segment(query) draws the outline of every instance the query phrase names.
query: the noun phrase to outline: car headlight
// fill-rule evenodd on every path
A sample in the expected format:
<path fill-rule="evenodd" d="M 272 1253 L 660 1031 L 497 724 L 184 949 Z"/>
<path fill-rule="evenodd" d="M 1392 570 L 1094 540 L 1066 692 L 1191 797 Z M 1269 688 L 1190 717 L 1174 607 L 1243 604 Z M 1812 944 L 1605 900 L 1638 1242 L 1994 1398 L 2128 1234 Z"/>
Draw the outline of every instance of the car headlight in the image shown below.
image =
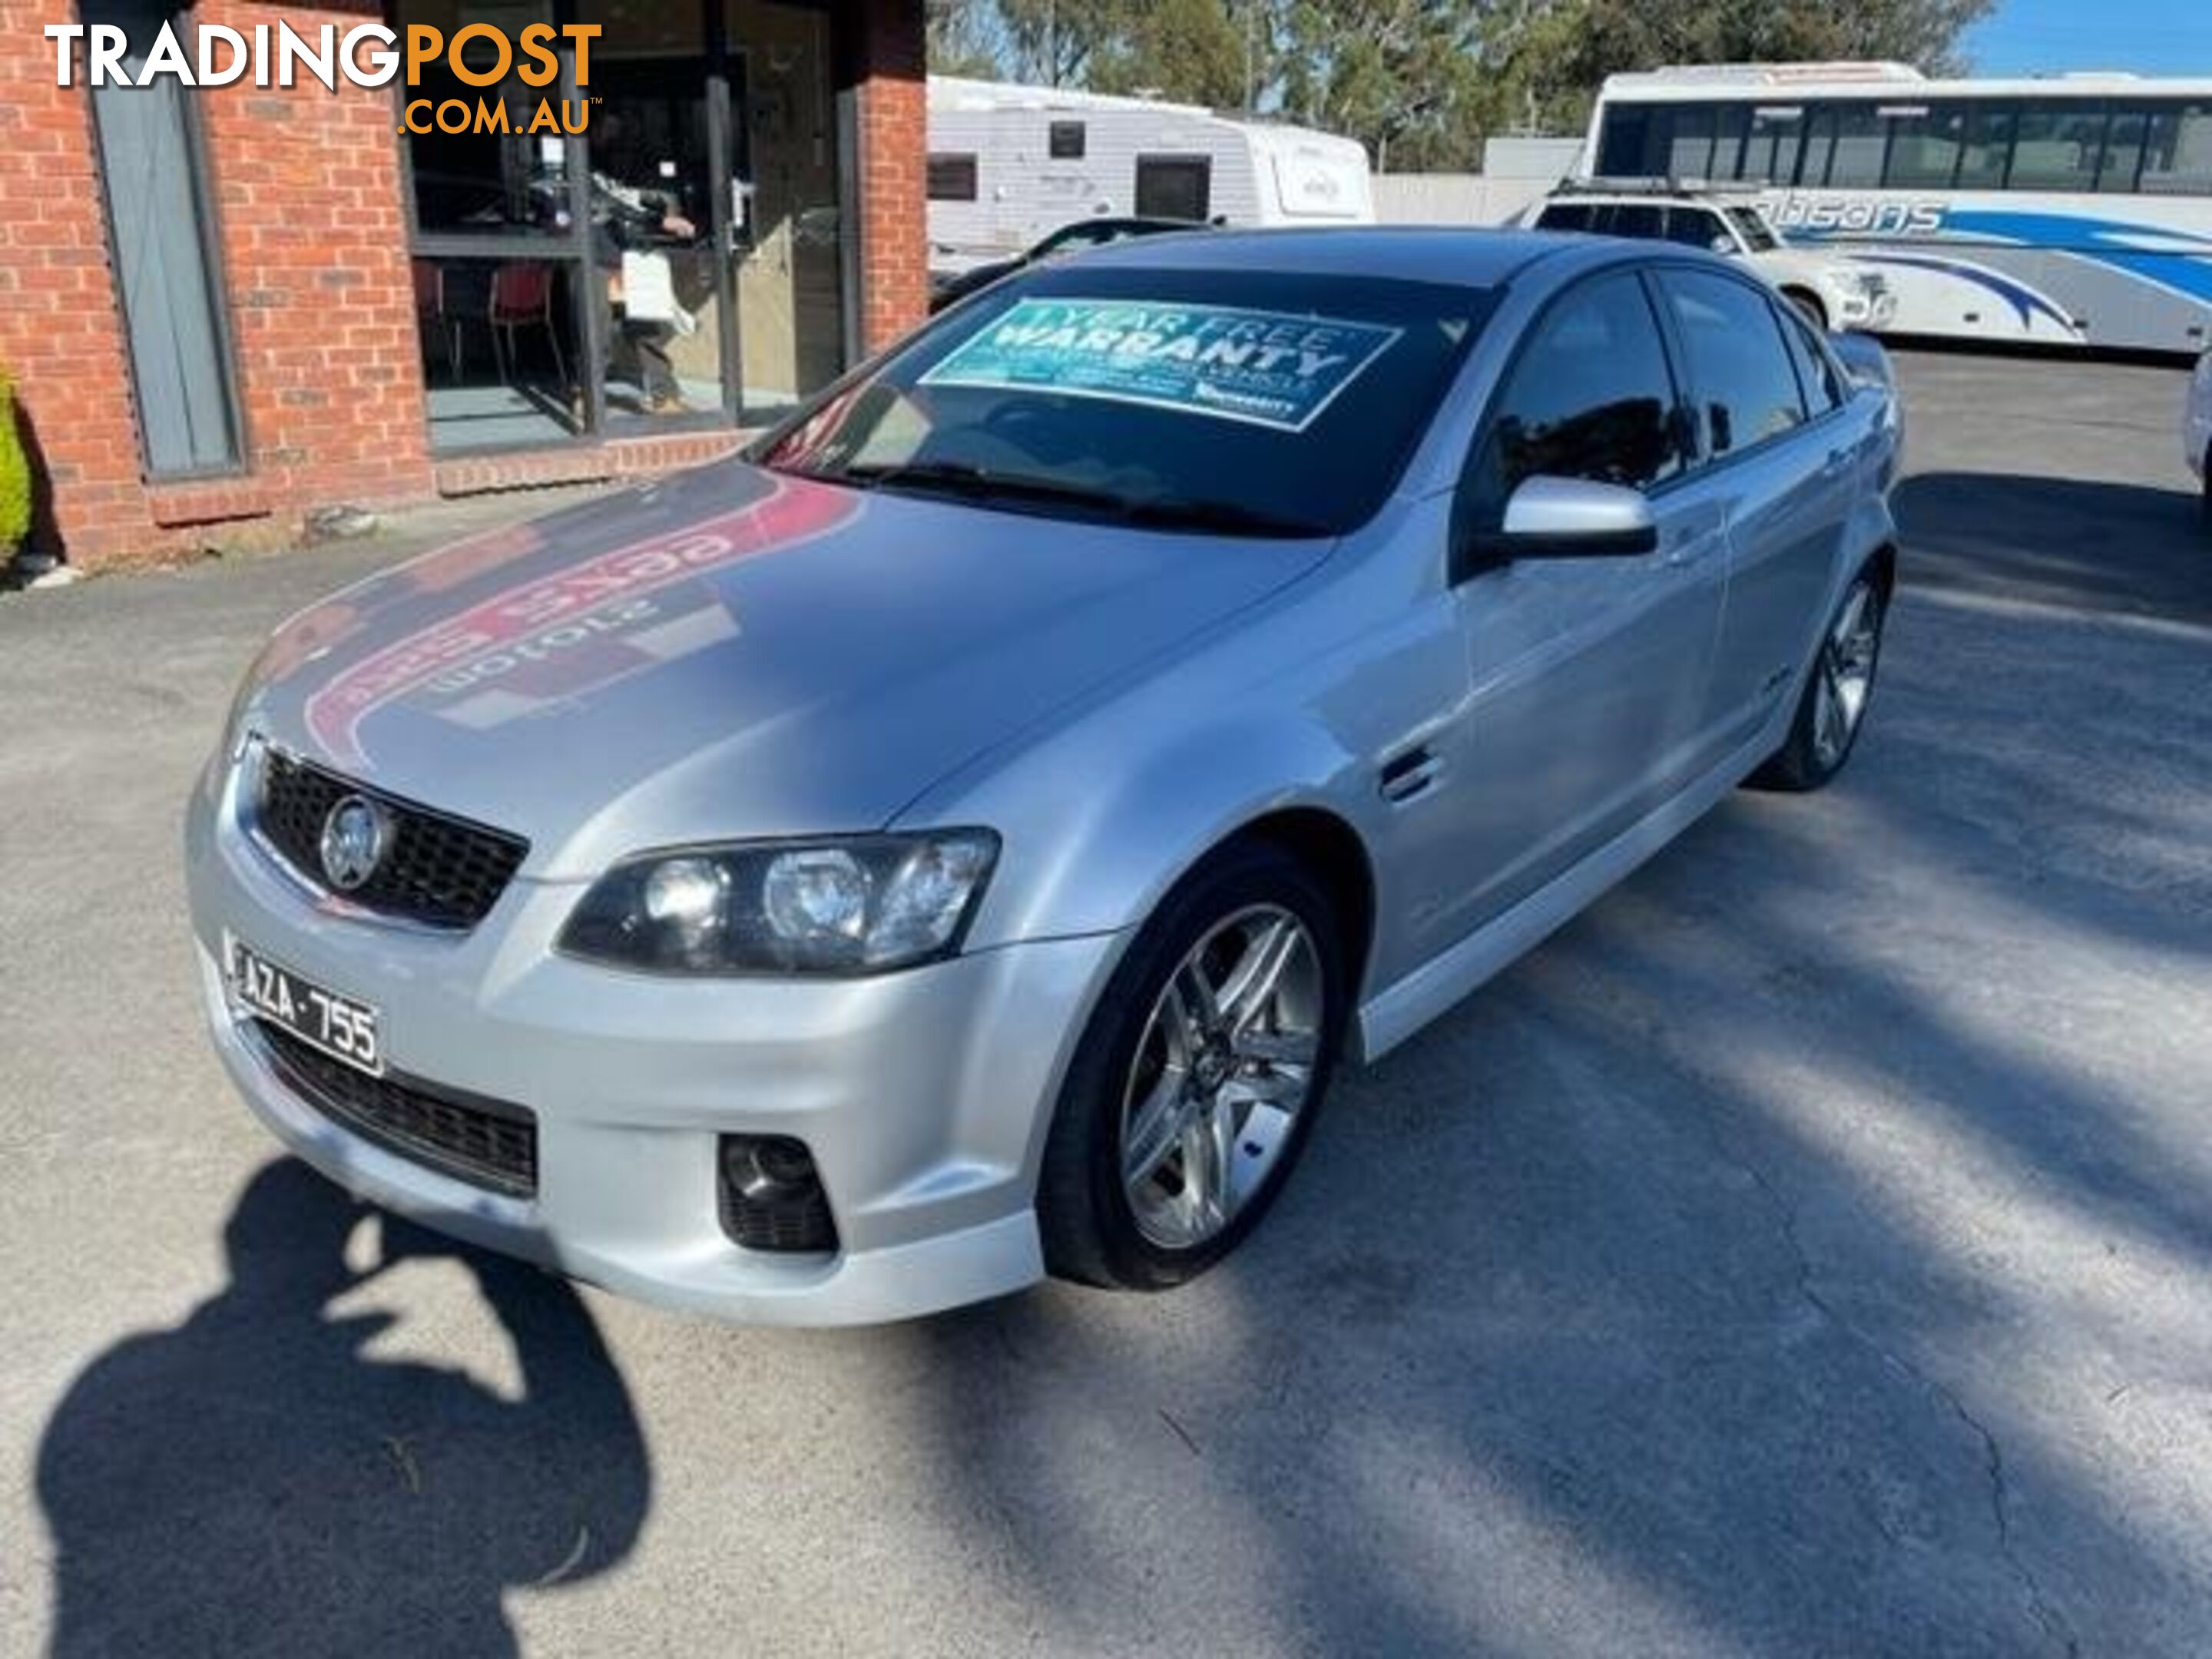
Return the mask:
<path fill-rule="evenodd" d="M 1000 840 L 988 830 L 965 829 L 905 835 L 882 834 L 797 842 L 767 842 L 672 850 L 631 859 L 608 872 L 589 890 L 563 929 L 560 948 L 579 957 L 645 971 L 687 975 L 856 975 L 885 972 L 948 956 L 956 950 L 996 859 Z"/>

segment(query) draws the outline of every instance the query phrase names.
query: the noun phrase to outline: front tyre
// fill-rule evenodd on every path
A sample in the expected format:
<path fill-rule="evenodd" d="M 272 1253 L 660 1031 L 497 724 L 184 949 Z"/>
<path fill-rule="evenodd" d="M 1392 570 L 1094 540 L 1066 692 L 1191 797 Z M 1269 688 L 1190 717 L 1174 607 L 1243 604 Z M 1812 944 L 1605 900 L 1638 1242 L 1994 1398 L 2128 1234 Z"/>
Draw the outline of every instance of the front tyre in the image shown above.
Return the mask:
<path fill-rule="evenodd" d="M 1334 1066 L 1348 994 L 1340 926 L 1326 891 L 1302 864 L 1278 847 L 1255 842 L 1233 846 L 1206 861 L 1171 891 L 1134 939 L 1087 1024 L 1064 1085 L 1042 1160 L 1037 1210 L 1047 1264 L 1055 1275 L 1113 1287 L 1152 1291 L 1195 1278 L 1236 1247 L 1275 1198 L 1303 1147 Z"/>
<path fill-rule="evenodd" d="M 1753 787 L 1802 793 L 1823 787 L 1844 768 L 1857 740 L 1872 695 L 1887 611 L 1887 587 L 1872 566 L 1861 570 L 1846 590 L 1826 628 L 1788 736 L 1781 748 L 1750 779 Z"/>

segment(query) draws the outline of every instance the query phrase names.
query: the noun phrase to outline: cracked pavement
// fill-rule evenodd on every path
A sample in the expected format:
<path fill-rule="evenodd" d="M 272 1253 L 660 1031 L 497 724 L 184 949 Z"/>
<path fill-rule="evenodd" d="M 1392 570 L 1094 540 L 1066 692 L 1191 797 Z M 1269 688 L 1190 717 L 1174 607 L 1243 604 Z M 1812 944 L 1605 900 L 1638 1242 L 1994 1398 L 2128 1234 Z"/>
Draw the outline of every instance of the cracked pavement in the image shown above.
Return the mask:
<path fill-rule="evenodd" d="M 0 1653 L 375 1652 L 1121 1653 L 1164 1641 L 1207 1654 L 2198 1656 L 2212 1650 L 2212 561 L 2174 448 L 2182 375 L 2166 369 L 1900 353 L 1913 431 L 1905 579 L 1869 733 L 1849 775 L 1824 797 L 1735 799 L 1569 929 L 1377 1068 L 1344 1079 L 1283 1206 L 1238 1259 L 1173 1297 L 1133 1299 L 1058 1287 L 921 1324 L 826 1334 L 736 1331 L 639 1309 L 366 1220 L 287 1164 L 228 1095 L 197 1030 L 174 852 L 179 804 L 237 672 L 277 616 L 494 502 L 359 545 L 0 600 L 0 1255 L 11 1271 L 0 1315 Z"/>

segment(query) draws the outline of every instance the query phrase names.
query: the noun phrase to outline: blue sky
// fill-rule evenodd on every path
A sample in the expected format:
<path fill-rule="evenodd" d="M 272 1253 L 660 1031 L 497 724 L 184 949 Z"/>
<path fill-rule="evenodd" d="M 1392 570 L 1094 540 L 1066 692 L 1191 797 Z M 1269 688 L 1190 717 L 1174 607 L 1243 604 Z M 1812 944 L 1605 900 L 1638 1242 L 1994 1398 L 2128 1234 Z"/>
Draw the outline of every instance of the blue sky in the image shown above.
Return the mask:
<path fill-rule="evenodd" d="M 2212 76 L 2212 0 L 2002 0 L 1990 17 L 1968 33 L 1963 44 L 1976 74 L 1989 76 L 2046 73 L 2069 70 L 2121 70 L 2148 74 Z"/>

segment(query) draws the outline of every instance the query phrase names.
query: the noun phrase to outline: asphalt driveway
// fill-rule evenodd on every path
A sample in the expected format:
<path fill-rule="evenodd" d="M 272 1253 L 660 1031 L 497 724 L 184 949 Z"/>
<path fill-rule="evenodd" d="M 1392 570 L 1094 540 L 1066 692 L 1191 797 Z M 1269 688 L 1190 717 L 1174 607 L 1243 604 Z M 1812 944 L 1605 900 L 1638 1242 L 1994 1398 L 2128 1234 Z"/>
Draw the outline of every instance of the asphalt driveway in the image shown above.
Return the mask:
<path fill-rule="evenodd" d="M 2174 447 L 2178 373 L 1920 355 L 1904 358 L 1914 440 L 1905 584 L 1869 737 L 1844 782 L 1821 798 L 1739 797 L 1529 960 L 1338 1096 L 1277 1216 L 1232 1264 L 1173 1297 L 1134 1300 L 1057 1286 L 933 1322 L 828 1335 L 734 1330 L 650 1311 L 365 1219 L 269 1143 L 229 1094 L 198 1031 L 175 851 L 179 805 L 245 659 L 278 616 L 407 546 L 403 539 L 0 600 L 0 1651 L 561 1653 L 2203 1654 L 2212 1650 L 2212 560 Z"/>

